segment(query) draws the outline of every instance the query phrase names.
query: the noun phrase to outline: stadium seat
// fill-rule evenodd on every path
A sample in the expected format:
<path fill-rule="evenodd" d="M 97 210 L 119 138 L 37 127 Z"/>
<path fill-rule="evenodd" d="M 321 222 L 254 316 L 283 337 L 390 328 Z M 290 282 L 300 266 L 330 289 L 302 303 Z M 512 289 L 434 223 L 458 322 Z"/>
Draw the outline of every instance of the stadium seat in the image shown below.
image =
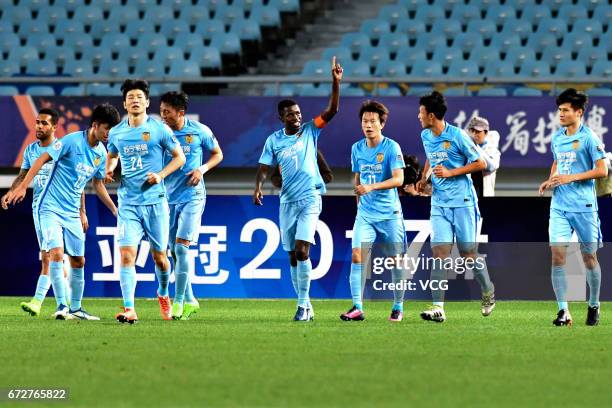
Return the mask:
<path fill-rule="evenodd" d="M 586 91 L 587 95 L 590 96 L 595 96 L 599 97 L 600 96 L 604 97 L 608 97 L 612 96 L 612 89 L 610 88 L 591 88 Z"/>
<path fill-rule="evenodd" d="M 323 51 L 321 59 L 331 61 L 334 55 L 341 64 L 345 61 L 352 60 L 352 53 L 347 47 L 339 46 L 337 47 L 333 47 L 327 48 Z"/>
<path fill-rule="evenodd" d="M 416 77 L 438 77 L 442 76 L 442 67 L 441 63 L 434 61 L 420 60 L 415 62 L 412 68 L 410 75 Z"/>
<path fill-rule="evenodd" d="M 72 37 L 83 37 L 85 36 L 90 37 L 90 35 L 86 33 L 83 25 L 80 21 L 72 19 L 73 20 L 63 20 L 58 22 L 55 28 L 54 37 L 59 41 L 65 42 L 67 38 Z"/>
<path fill-rule="evenodd" d="M 34 34 L 42 33 L 43 34 L 49 34 L 49 28 L 47 24 L 35 20 L 26 20 L 19 23 L 18 28 L 18 34 L 21 39 L 27 40 L 28 37 Z"/>
<path fill-rule="evenodd" d="M 20 41 L 19 37 L 15 34 L 12 33 L 0 34 L 0 53 L 4 53 L 8 52 L 13 49 L 20 46 Z"/>
<path fill-rule="evenodd" d="M 188 23 L 182 20 L 167 20 L 163 21 L 160 27 L 160 33 L 164 35 L 168 40 L 174 40 L 179 34 L 184 33 L 190 33 L 190 27 Z"/>
<path fill-rule="evenodd" d="M 501 0 L 468 0 L 469 4 L 473 5 L 477 7 L 482 10 L 486 10 L 492 7 L 496 6 L 500 4 Z M 508 1 L 505 2 L 508 3 Z"/>
<path fill-rule="evenodd" d="M 406 96 L 423 96 L 431 93 L 434 90 L 430 87 L 426 86 L 412 86 L 406 91 Z"/>
<path fill-rule="evenodd" d="M 479 76 L 479 70 L 478 66 L 475 62 L 471 61 L 457 60 L 453 60 L 450 64 L 448 69 L 447 76 L 452 77 L 466 78 L 469 77 L 475 77 Z"/>
<path fill-rule="evenodd" d="M 471 20 L 467 26 L 466 33 L 473 33 L 477 34 L 487 41 L 497 34 L 497 29 L 496 25 L 492 21 L 486 20 Z"/>
<path fill-rule="evenodd" d="M 449 96 L 453 97 L 458 96 L 471 96 L 472 94 L 470 90 L 462 86 L 460 87 L 450 87 L 443 91 L 444 96 Z"/>
<path fill-rule="evenodd" d="M 482 16 L 481 11 L 479 7 L 471 4 L 460 4 L 462 3 L 454 5 L 449 19 L 462 22 L 467 23 L 471 20 L 480 20 Z"/>
<path fill-rule="evenodd" d="M 484 77 L 489 78 L 506 78 L 514 76 L 514 67 L 510 62 L 506 61 L 498 61 L 490 64 L 485 67 L 483 74 Z"/>
<path fill-rule="evenodd" d="M 3 2 L 2 17 L 2 21 L 13 22 L 22 22 L 32 20 L 32 15 L 31 11 L 28 7 L 22 6 L 6 6 Z"/>
<path fill-rule="evenodd" d="M 402 77 L 406 76 L 406 68 L 405 64 L 399 61 L 394 61 L 386 60 L 388 61 L 383 61 L 376 67 L 375 72 L 375 76 L 384 77 Z"/>
<path fill-rule="evenodd" d="M 55 92 L 53 88 L 50 86 L 30 86 L 26 89 L 25 94 L 35 96 L 55 96 Z"/>
<path fill-rule="evenodd" d="M 26 45 L 31 46 L 41 51 L 46 48 L 51 47 L 56 45 L 55 39 L 51 34 L 46 34 L 36 33 L 38 34 L 33 34 L 27 38 Z M 20 46 L 17 43 L 16 46 Z"/>
<path fill-rule="evenodd" d="M 128 24 L 127 23 L 124 33 L 128 38 L 133 39 L 139 38 L 144 35 L 148 35 L 155 34 L 155 27 L 151 24 L 144 20 L 137 20 L 133 22 Z"/>
<path fill-rule="evenodd" d="M 118 7 L 122 7 L 122 1 L 120 0 L 99 0 L 95 3 L 105 12 L 109 12 L 114 8 Z"/>
<path fill-rule="evenodd" d="M 126 47 L 119 50 L 117 59 L 127 62 L 129 66 L 134 66 L 138 61 L 143 60 L 148 60 L 149 58 L 147 51 L 138 47 Z M 110 53 L 110 48 L 106 50 Z"/>
<path fill-rule="evenodd" d="M 559 8 L 558 17 L 559 19 L 563 19 L 571 25 L 578 20 L 588 18 L 587 8 L 580 4 L 564 4 Z"/>
<path fill-rule="evenodd" d="M 131 45 L 129 37 L 125 34 L 115 33 L 117 34 L 110 34 L 103 37 L 100 46 L 106 48 L 110 49 L 112 53 L 119 52 L 121 49 L 130 47 Z M 139 46 L 141 39 L 148 38 L 150 37 L 147 35 L 143 35 L 139 40 Z"/>
<path fill-rule="evenodd" d="M 519 96 L 523 97 L 527 96 L 531 97 L 532 96 L 541 96 L 544 94 L 541 90 L 533 88 L 527 87 L 519 87 L 514 90 L 512 95 L 515 96 Z"/>
<path fill-rule="evenodd" d="M 179 33 L 175 39 L 173 45 L 182 48 L 184 52 L 188 52 L 198 47 L 202 47 L 204 43 L 202 36 L 200 34 L 192 33 Z"/>
<path fill-rule="evenodd" d="M 408 19 L 408 13 L 405 7 L 403 7 L 400 5 L 386 5 L 381 8 L 379 13 L 379 17 L 384 20 L 389 22 L 392 27 L 396 27 L 400 21 L 404 19 Z"/>
<path fill-rule="evenodd" d="M 183 8 L 192 5 L 192 1 L 190 0 L 160 0 L 160 5 L 171 9 L 174 11 L 179 11 Z"/>
<path fill-rule="evenodd" d="M 217 48 L 213 47 L 199 47 L 192 50 L 188 59 L 197 63 L 203 69 L 216 69 L 220 70 L 222 67 L 221 54 Z"/>
<path fill-rule="evenodd" d="M 167 41 L 166 37 L 161 34 L 157 33 L 152 34 L 146 34 L 138 38 L 137 46 L 140 47 L 148 53 L 153 53 L 158 49 L 162 47 L 167 47 Z"/>
<path fill-rule="evenodd" d="M 593 46 L 593 41 L 590 34 L 577 32 L 573 32 L 568 34 L 563 37 L 562 46 L 568 49 L 573 52 L 579 52 L 581 49 Z"/>
<path fill-rule="evenodd" d="M 110 48 L 100 47 L 89 47 L 84 49 L 83 48 L 81 59 L 89 61 L 94 65 L 99 66 L 103 60 L 112 60 L 112 54 Z M 120 58 L 118 59 L 128 62 L 128 61 Z"/>
<path fill-rule="evenodd" d="M 576 78 L 581 77 L 586 75 L 585 64 L 579 61 L 570 61 L 564 60 L 559 63 L 554 73 L 554 77 L 567 78 Z"/>
<path fill-rule="evenodd" d="M 493 22 L 498 25 L 502 25 L 508 20 L 516 18 L 516 11 L 514 7 L 508 4 L 502 5 L 494 5 L 487 8 L 486 15 L 486 19 Z"/>
<path fill-rule="evenodd" d="M 83 4 L 83 0 L 54 0 L 53 3 L 54 6 L 61 7 L 65 8 L 68 12 L 75 12 L 76 9 Z"/>
<path fill-rule="evenodd" d="M 125 78 L 129 76 L 129 72 L 128 63 L 122 60 L 118 60 L 104 59 L 100 63 L 97 75 L 107 77 L 121 77 Z"/>
<path fill-rule="evenodd" d="M 551 70 L 550 66 L 547 62 L 543 61 L 537 61 L 534 59 L 529 59 L 524 62 L 520 67 L 519 76 L 530 77 L 549 77 L 551 74 Z"/>
<path fill-rule="evenodd" d="M 150 87 L 150 96 L 160 96 L 167 92 L 174 91 L 180 91 L 181 89 L 181 84 L 179 83 L 152 83 Z"/>
<path fill-rule="evenodd" d="M 491 41 L 491 45 L 496 47 L 502 52 L 506 52 L 509 48 L 520 47 L 521 45 L 520 37 L 518 35 L 511 33 L 503 33 L 497 35 L 493 37 Z"/>
<path fill-rule="evenodd" d="M 379 47 L 383 47 L 387 48 L 389 52 L 394 54 L 398 52 L 399 49 L 403 48 L 408 46 L 408 40 L 406 36 L 398 33 L 387 33 L 382 36 L 379 40 Z"/>
<path fill-rule="evenodd" d="M 505 22 L 501 31 L 501 35 L 517 35 L 521 40 L 525 40 L 532 34 L 533 30 L 531 22 L 530 22 L 525 19 L 510 19 Z"/>
<path fill-rule="evenodd" d="M 579 61 L 583 61 L 586 65 L 590 67 L 594 65 L 598 61 L 607 61 L 608 57 L 607 56 L 607 52 L 604 48 L 591 46 L 587 46 L 582 48 L 578 51 L 577 60 Z"/>
<path fill-rule="evenodd" d="M 460 33 L 454 38 L 453 43 L 453 48 L 457 48 L 466 53 L 472 50 L 480 47 L 484 47 L 482 38 L 479 34 L 473 33 Z"/>
<path fill-rule="evenodd" d="M 232 33 L 224 33 L 222 34 L 216 34 L 212 39 L 210 45 L 217 48 L 222 54 L 241 54 L 241 45 L 240 40 L 236 34 Z"/>
<path fill-rule="evenodd" d="M 73 20 L 80 22 L 81 24 L 89 26 L 95 22 L 103 19 L 103 14 L 102 10 L 98 7 L 92 4 L 88 5 L 83 5 L 77 7 L 74 13 Z"/>
<path fill-rule="evenodd" d="M 440 45 L 447 45 L 446 39 L 442 36 L 435 33 L 425 33 L 419 36 L 418 37 L 415 46 L 416 47 L 424 48 L 426 51 L 431 50 L 435 48 Z"/>
<path fill-rule="evenodd" d="M 486 87 L 488 88 L 483 88 L 479 90 L 478 89 L 477 96 L 490 97 L 507 96 L 507 92 L 505 88 Z"/>
<path fill-rule="evenodd" d="M 371 75 L 371 71 L 369 65 L 362 61 L 348 61 L 343 66 L 345 74 L 348 76 L 357 77 L 366 77 Z M 329 76 L 329 63 L 328 63 L 326 72 L 325 76 Z"/>
<path fill-rule="evenodd" d="M 17 63 L 21 67 L 25 67 L 32 62 L 39 59 L 39 55 L 38 50 L 31 46 L 24 46 L 13 49 L 9 51 L 9 59 Z"/>
<path fill-rule="evenodd" d="M 538 25 L 541 19 L 551 18 L 551 12 L 549 8 L 543 5 L 539 4 L 531 4 L 526 6 L 523 10 L 521 18 L 526 21 L 530 22 L 533 25 Z"/>
<path fill-rule="evenodd" d="M 184 54 L 182 48 L 171 46 L 166 47 L 161 47 L 154 51 L 154 56 L 153 61 L 159 64 L 164 67 L 171 67 L 172 65 L 176 65 L 184 61 Z"/>
<path fill-rule="evenodd" d="M 605 60 L 600 60 L 602 61 L 597 61 L 593 66 L 591 73 L 591 76 L 599 77 L 612 78 L 612 65 L 609 61 Z"/>
<path fill-rule="evenodd" d="M 146 10 L 154 8 L 157 6 L 157 0 L 131 0 L 130 3 L 134 4 L 137 9 L 142 12 L 146 12 Z"/>
<path fill-rule="evenodd" d="M 89 33 L 94 41 L 100 41 L 105 35 L 120 32 L 120 23 L 116 20 L 102 20 L 94 22 L 91 26 Z M 130 26 L 126 27 L 126 30 L 137 22 L 138 21 L 134 21 Z"/>
<path fill-rule="evenodd" d="M 573 24 L 572 33 L 585 33 L 591 35 L 592 38 L 596 39 L 600 37 L 603 32 L 603 27 L 600 21 L 593 19 L 580 19 Z"/>
<path fill-rule="evenodd" d="M 408 12 L 412 12 L 422 7 L 424 7 L 428 5 L 428 1 L 426 0 L 399 0 L 399 4 L 403 6 Z"/>
<path fill-rule="evenodd" d="M 438 45 L 434 50 L 432 58 L 433 61 L 436 61 L 441 63 L 443 67 L 449 67 L 452 61 L 459 60 L 463 60 L 463 53 L 457 48 L 447 47 L 444 45 Z"/>
<path fill-rule="evenodd" d="M 281 12 L 284 13 L 300 13 L 300 4 L 299 0 L 269 0 L 268 3 L 269 5 L 273 6 Z"/>
<path fill-rule="evenodd" d="M 487 47 L 480 47 L 475 49 L 470 53 L 469 60 L 475 62 L 478 66 L 483 68 L 487 65 L 491 63 L 500 59 L 500 54 L 497 48 L 492 46 Z"/>
<path fill-rule="evenodd" d="M 557 40 L 555 34 L 548 32 L 537 32 L 530 36 L 527 42 L 527 46 L 531 47 L 537 52 L 542 52 L 547 48 L 557 46 Z"/>
<path fill-rule="evenodd" d="M 563 20 L 551 18 L 547 18 L 541 20 L 536 31 L 536 35 L 541 34 L 548 33 L 552 33 L 556 39 L 560 39 L 569 31 L 567 23 Z"/>
<path fill-rule="evenodd" d="M 87 85 L 87 90 L 90 95 L 97 96 L 116 96 L 121 94 L 120 88 L 118 88 L 110 84 L 102 83 L 93 83 Z"/>
<path fill-rule="evenodd" d="M 154 25 L 161 25 L 165 21 L 169 21 L 174 20 L 174 13 L 172 9 L 168 7 L 164 6 L 153 6 L 145 9 L 144 14 L 142 20 Z"/>
<path fill-rule="evenodd" d="M 0 85 L 0 96 L 11 96 L 16 95 L 19 93 L 17 87 L 8 85 Z"/>
<path fill-rule="evenodd" d="M 107 21 L 113 21 L 117 22 L 121 25 L 126 25 L 133 22 L 140 20 L 139 13 L 136 7 L 129 5 L 124 5 L 124 6 L 111 9 Z"/>
<path fill-rule="evenodd" d="M 264 5 L 264 1 L 262 0 L 233 0 L 231 5 L 234 5 L 240 8 L 245 11 L 250 11 L 255 7 Z"/>
<path fill-rule="evenodd" d="M 353 53 L 358 53 L 362 47 L 371 45 L 370 41 L 367 35 L 360 33 L 352 32 L 354 33 L 349 33 L 344 35 L 341 40 L 340 45 L 349 49 Z"/>
<path fill-rule="evenodd" d="M 426 53 L 424 49 L 420 48 L 414 48 L 402 47 L 398 52 L 396 56 L 395 60 L 402 62 L 410 69 L 413 64 L 417 61 L 422 60 L 426 60 Z"/>
<path fill-rule="evenodd" d="M 462 32 L 462 27 L 460 21 L 452 20 L 441 19 L 434 21 L 431 30 L 432 33 L 438 33 L 442 35 L 447 39 L 452 39 L 457 35 Z"/>
<path fill-rule="evenodd" d="M 232 5 L 224 5 L 216 10 L 215 15 L 215 20 L 221 20 L 225 25 L 229 26 L 236 20 L 245 18 L 244 10 L 238 6 Z"/>
<path fill-rule="evenodd" d="M 207 2 L 208 7 L 212 10 L 217 10 L 229 4 L 229 0 L 206 0 Z"/>
<path fill-rule="evenodd" d="M 424 4 L 417 9 L 414 20 L 424 21 L 426 25 L 432 25 L 436 20 L 445 18 L 445 13 L 443 8 L 435 4 L 431 5 Z"/>
<path fill-rule="evenodd" d="M 0 77 L 10 77 L 14 75 L 18 75 L 20 72 L 20 65 L 18 61 L 12 60 L 0 60 Z"/>
<path fill-rule="evenodd" d="M 507 50 L 505 60 L 511 63 L 514 67 L 518 67 L 522 66 L 525 62 L 530 61 L 536 61 L 536 56 L 535 52 L 532 48 L 526 47 L 513 47 Z"/>
<path fill-rule="evenodd" d="M 72 76 L 77 77 L 90 77 L 94 75 L 92 63 L 90 61 L 78 60 L 74 60 L 70 61 L 67 61 L 64 66 L 63 70 L 63 74 Z"/>
<path fill-rule="evenodd" d="M 601 35 L 601 36 L 598 43 L 598 47 L 606 49 L 608 53 L 612 53 L 612 29 L 609 28 L 607 32 Z"/>
<path fill-rule="evenodd" d="M 0 20 L 0 36 L 7 35 L 11 35 L 15 34 L 12 22 L 9 22 Z"/>
<path fill-rule="evenodd" d="M 542 5 L 543 5 L 549 8 L 554 11 L 557 11 L 563 4 L 567 2 L 567 0 L 541 0 Z"/>
<path fill-rule="evenodd" d="M 447 0 L 441 3 L 443 3 L 442 5 L 445 11 L 445 12 L 450 13 L 455 5 L 464 3 L 464 0 Z"/>
<path fill-rule="evenodd" d="M 270 84 L 265 86 L 263 96 L 281 96 L 288 97 L 295 96 L 297 92 L 296 86 L 294 84 L 285 83 L 279 84 L 278 89 L 276 84 Z"/>
<path fill-rule="evenodd" d="M 252 20 L 248 19 L 240 19 L 233 22 L 230 28 L 230 32 L 237 34 L 241 41 L 257 41 L 261 40 L 261 31 L 260 27 L 258 23 Z"/>
<path fill-rule="evenodd" d="M 378 40 L 383 34 L 387 34 L 391 31 L 389 22 L 381 19 L 370 19 L 363 22 L 359 31 L 365 34 L 371 39 Z"/>
<path fill-rule="evenodd" d="M 278 9 L 270 5 L 265 6 L 260 6 L 254 7 L 251 13 L 250 18 L 256 21 L 263 27 L 280 27 L 281 23 L 280 13 Z"/>
<path fill-rule="evenodd" d="M 217 20 L 204 20 L 197 23 L 194 33 L 201 35 L 204 40 L 211 40 L 215 35 L 224 33 L 225 29 L 224 25 L 221 21 Z"/>
<path fill-rule="evenodd" d="M 43 76 L 53 76 L 57 75 L 57 67 L 54 61 L 44 59 L 42 60 L 36 60 L 32 61 L 27 65 L 26 70 L 26 74 L 30 75 Z"/>
<path fill-rule="evenodd" d="M 156 63 L 152 61 L 145 59 L 137 60 L 134 67 L 134 75 L 147 78 L 154 77 L 160 77 L 165 75 L 165 71 L 163 67 Z"/>
<path fill-rule="evenodd" d="M 379 96 L 388 97 L 397 97 L 402 96 L 402 94 L 399 88 L 393 86 L 389 86 L 380 88 L 382 87 L 377 88 L 377 93 Z"/>
<path fill-rule="evenodd" d="M 426 33 L 426 24 L 422 21 L 406 19 L 399 22 L 396 28 L 395 32 L 407 35 L 409 40 L 415 40 L 422 34 Z"/>
<path fill-rule="evenodd" d="M 302 75 L 306 76 L 310 76 L 327 77 L 329 74 L 330 69 L 330 65 L 329 61 L 323 60 L 311 60 L 306 62 L 302 70 Z"/>
<path fill-rule="evenodd" d="M 54 6 L 42 6 L 38 11 L 36 19 L 38 21 L 46 23 L 46 24 L 55 25 L 59 22 L 68 19 L 66 9 L 62 7 Z"/>
<path fill-rule="evenodd" d="M 186 77 L 200 77 L 201 75 L 200 69 L 199 65 L 195 62 L 191 61 L 186 61 L 180 64 L 175 64 L 171 66 L 167 76 L 175 78 Z"/>
<path fill-rule="evenodd" d="M 325 96 L 329 96 L 331 92 L 331 86 L 328 84 L 319 84 L 319 87 L 312 84 L 304 84 L 300 86 L 298 91 L 300 96 L 313 96 L 311 97 L 318 96 L 320 97 Z"/>
<path fill-rule="evenodd" d="M 197 4 L 199 5 L 188 5 L 184 7 L 179 10 L 180 15 L 180 19 L 186 22 L 191 25 L 196 25 L 201 22 L 204 22 L 210 20 L 210 12 L 208 8 L 204 5 Z"/>
<path fill-rule="evenodd" d="M 544 49 L 542 53 L 541 61 L 547 62 L 551 66 L 555 66 L 562 61 L 567 61 L 571 60 L 571 50 L 565 47 L 552 46 Z"/>
<path fill-rule="evenodd" d="M 358 61 L 367 63 L 370 68 L 375 68 L 379 64 L 386 61 L 390 61 L 389 51 L 385 48 L 368 46 L 364 46 L 360 51 Z M 328 65 L 329 68 L 329 62 Z"/>
<path fill-rule="evenodd" d="M 67 47 L 62 45 L 56 45 L 52 47 L 48 47 L 43 50 L 43 59 L 48 61 L 52 61 L 59 67 L 63 67 L 66 61 L 71 61 L 75 58 L 74 51 L 71 47 Z"/>
<path fill-rule="evenodd" d="M 608 4 L 607 5 L 605 1 L 601 1 L 594 9 L 592 19 L 597 20 L 604 25 L 608 25 L 608 32 L 610 32 L 609 24 L 612 19 L 612 5 Z"/>

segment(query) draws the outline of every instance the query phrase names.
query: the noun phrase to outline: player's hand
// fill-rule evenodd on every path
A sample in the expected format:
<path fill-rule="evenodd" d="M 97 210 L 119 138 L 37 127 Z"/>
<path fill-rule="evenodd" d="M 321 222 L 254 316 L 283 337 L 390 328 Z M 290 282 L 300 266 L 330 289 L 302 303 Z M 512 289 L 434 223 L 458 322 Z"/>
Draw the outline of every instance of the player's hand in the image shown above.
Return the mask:
<path fill-rule="evenodd" d="M 259 189 L 258 189 L 254 191 L 253 198 L 253 202 L 254 204 L 259 206 L 263 205 L 263 194 L 261 190 Z"/>
<path fill-rule="evenodd" d="M 2 208 L 5 210 L 9 209 L 8 208 L 8 193 L 7 193 L 0 199 Z"/>
<path fill-rule="evenodd" d="M 159 184 L 160 184 L 163 179 L 162 178 L 160 174 L 152 172 L 148 172 L 150 173 L 147 173 L 147 182 L 152 185 Z"/>
<path fill-rule="evenodd" d="M 343 69 L 341 65 L 336 61 L 336 56 L 333 56 L 332 61 L 332 74 L 333 80 L 337 82 L 341 81 L 343 74 Z"/>
<path fill-rule="evenodd" d="M 371 184 L 360 184 L 355 187 L 354 191 L 356 195 L 361 196 L 365 195 L 369 193 L 374 190 Z"/>
<path fill-rule="evenodd" d="M 558 174 L 553 176 L 550 180 L 551 187 L 557 187 L 563 185 L 568 184 L 574 181 L 573 176 L 571 175 L 562 174 L 560 175 Z"/>
<path fill-rule="evenodd" d="M 89 227 L 88 218 L 85 212 L 80 212 L 80 219 L 84 234 L 85 233 L 86 233 Z"/>
<path fill-rule="evenodd" d="M 107 171 L 105 175 L 104 182 L 104 184 L 109 184 L 114 182 L 113 173 L 113 171 Z"/>
<path fill-rule="evenodd" d="M 8 206 L 9 205 L 14 205 L 21 202 L 25 197 L 26 193 L 26 189 L 20 186 L 19 186 L 14 189 L 15 190 L 10 191 L 6 194 L 7 196 L 6 201 Z"/>
<path fill-rule="evenodd" d="M 193 186 L 197 186 L 201 181 L 203 177 L 202 173 L 199 169 L 195 169 L 187 173 L 188 178 L 187 183 L 188 185 Z"/>
<path fill-rule="evenodd" d="M 424 190 L 427 183 L 427 181 L 423 179 L 421 179 L 416 182 L 416 189 L 418 193 L 422 193 Z"/>
<path fill-rule="evenodd" d="M 546 190 L 550 188 L 550 180 L 547 180 L 542 183 L 541 184 L 538 191 L 540 196 L 543 196 Z"/>
<path fill-rule="evenodd" d="M 449 178 L 454 176 L 451 170 L 447 169 L 444 165 L 438 165 L 434 167 L 433 172 L 434 175 L 439 178 Z"/>

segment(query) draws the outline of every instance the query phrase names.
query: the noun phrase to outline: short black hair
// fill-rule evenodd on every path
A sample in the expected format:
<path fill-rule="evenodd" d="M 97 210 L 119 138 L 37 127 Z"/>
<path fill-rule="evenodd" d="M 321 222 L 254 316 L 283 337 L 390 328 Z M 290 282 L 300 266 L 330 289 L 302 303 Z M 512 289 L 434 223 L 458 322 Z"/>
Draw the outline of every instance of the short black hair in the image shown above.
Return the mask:
<path fill-rule="evenodd" d="M 580 109 L 584 111 L 588 102 L 588 98 L 586 94 L 580 92 L 573 88 L 569 88 L 564 91 L 556 98 L 557 107 L 565 103 L 569 103 L 574 110 Z"/>
<path fill-rule="evenodd" d="M 160 102 L 165 103 L 169 105 L 178 110 L 182 110 L 186 111 L 188 106 L 188 102 L 189 100 L 188 96 L 185 92 L 181 91 L 172 91 L 164 93 L 161 97 Z"/>
<path fill-rule="evenodd" d="M 57 110 L 50 108 L 43 108 L 38 111 L 39 116 L 41 114 L 45 114 L 51 116 L 51 123 L 52 125 L 56 125 L 58 123 L 59 117 L 60 116 Z"/>
<path fill-rule="evenodd" d="M 283 113 L 286 108 L 296 105 L 298 105 L 297 102 L 291 99 L 283 99 L 278 103 L 277 108 L 279 116 L 282 116 Z"/>
<path fill-rule="evenodd" d="M 93 110 L 90 122 L 93 125 L 94 122 L 101 124 L 106 124 L 110 127 L 116 126 L 120 121 L 120 115 L 117 109 L 112 105 L 108 103 L 104 103 L 96 106 Z"/>
<path fill-rule="evenodd" d="M 438 120 L 442 120 L 447 112 L 447 108 L 446 101 L 443 95 L 440 92 L 434 91 L 431 94 L 423 96 L 419 99 L 419 105 L 424 107 L 428 113 L 432 113 Z"/>
<path fill-rule="evenodd" d="M 367 100 L 362 103 L 359 113 L 360 121 L 363 117 L 363 113 L 367 112 L 378 113 L 381 124 L 385 123 L 389 115 L 389 111 L 387 107 L 381 103 L 374 100 Z"/>
<path fill-rule="evenodd" d="M 146 80 L 134 79 L 128 79 L 123 82 L 121 87 L 121 91 L 123 95 L 123 100 L 125 100 L 128 92 L 135 89 L 143 90 L 148 100 L 149 96 L 149 84 Z"/>

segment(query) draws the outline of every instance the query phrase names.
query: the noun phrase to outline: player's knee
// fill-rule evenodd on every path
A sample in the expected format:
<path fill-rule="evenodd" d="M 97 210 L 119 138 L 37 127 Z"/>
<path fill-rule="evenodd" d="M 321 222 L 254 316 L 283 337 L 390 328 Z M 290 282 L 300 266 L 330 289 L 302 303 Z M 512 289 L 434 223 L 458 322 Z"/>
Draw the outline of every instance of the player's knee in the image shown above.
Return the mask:
<path fill-rule="evenodd" d="M 82 256 L 73 256 L 75 257 L 70 257 L 70 263 L 71 267 L 77 269 L 84 268 L 85 262 L 85 258 Z"/>
<path fill-rule="evenodd" d="M 189 249 L 187 245 L 177 243 L 174 248 L 175 256 L 177 258 L 182 258 L 187 257 Z"/>
<path fill-rule="evenodd" d="M 64 254 L 62 248 L 52 248 L 48 253 L 48 258 L 49 262 L 63 262 Z"/>
<path fill-rule="evenodd" d="M 583 253 L 582 255 L 585 266 L 588 269 L 592 269 L 596 267 L 598 262 L 595 254 L 587 253 Z"/>
<path fill-rule="evenodd" d="M 446 258 L 450 256 L 450 249 L 448 245 L 440 245 L 432 247 L 432 253 L 434 258 Z"/>
<path fill-rule="evenodd" d="M 361 263 L 362 261 L 361 253 L 361 249 L 359 248 L 353 248 L 352 251 L 351 263 Z"/>
<path fill-rule="evenodd" d="M 299 248 L 301 249 L 296 249 L 295 254 L 297 261 L 305 261 L 309 259 L 309 252 L 307 248 Z"/>
<path fill-rule="evenodd" d="M 165 268 L 168 260 L 165 251 L 153 251 L 152 253 L 154 262 L 157 266 L 161 268 Z M 178 248 L 175 248 L 175 252 L 176 250 Z M 181 245 L 177 245 L 177 247 L 179 246 Z"/>
<path fill-rule="evenodd" d="M 121 266 L 133 266 L 135 262 L 135 255 L 130 252 L 123 252 L 122 250 L 121 255 Z"/>
<path fill-rule="evenodd" d="M 566 257 L 565 253 L 554 251 L 552 253 L 552 262 L 553 266 L 561 266 L 565 265 L 566 261 Z"/>

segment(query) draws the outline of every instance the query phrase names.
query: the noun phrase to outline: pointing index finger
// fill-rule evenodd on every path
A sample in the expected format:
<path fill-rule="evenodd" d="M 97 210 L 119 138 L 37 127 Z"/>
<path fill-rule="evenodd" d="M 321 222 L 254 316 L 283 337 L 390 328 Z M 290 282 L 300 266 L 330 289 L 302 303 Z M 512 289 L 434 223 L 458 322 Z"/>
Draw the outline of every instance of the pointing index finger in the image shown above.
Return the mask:
<path fill-rule="evenodd" d="M 332 59 L 332 69 L 335 69 L 336 67 L 336 56 L 333 56 Z"/>

